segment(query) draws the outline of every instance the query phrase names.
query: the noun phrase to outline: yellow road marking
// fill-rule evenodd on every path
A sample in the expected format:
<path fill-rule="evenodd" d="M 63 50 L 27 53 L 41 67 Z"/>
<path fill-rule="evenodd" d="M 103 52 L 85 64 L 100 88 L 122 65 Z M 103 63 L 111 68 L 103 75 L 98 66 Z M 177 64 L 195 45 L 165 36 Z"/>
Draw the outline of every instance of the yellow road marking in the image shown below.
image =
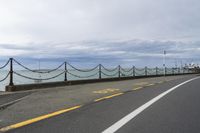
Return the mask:
<path fill-rule="evenodd" d="M 143 88 L 144 87 L 137 87 L 133 89 L 135 91 Z"/>
<path fill-rule="evenodd" d="M 159 83 L 160 84 L 165 82 L 163 81 L 161 81 L 157 83 Z"/>
<path fill-rule="evenodd" d="M 109 92 L 119 91 L 119 89 L 112 88 L 108 88 L 108 89 L 99 90 L 97 91 L 93 91 L 93 93 L 102 94 L 111 93 Z"/>
<path fill-rule="evenodd" d="M 14 129 L 28 125 L 42 120 L 55 116 L 57 116 L 57 115 L 65 113 L 79 108 L 82 106 L 77 106 L 70 108 L 61 110 L 56 112 L 51 113 L 46 115 L 41 116 L 28 120 L 15 124 L 5 127 L 0 129 L 0 132 L 4 132 L 9 130 Z"/>
<path fill-rule="evenodd" d="M 118 94 L 114 94 L 109 96 L 104 97 L 94 100 L 96 102 L 107 99 L 118 96 L 123 94 L 125 93 L 116 93 Z"/>
<path fill-rule="evenodd" d="M 153 84 L 149 84 L 145 86 L 147 87 L 152 86 L 156 84 L 151 83 Z"/>
<path fill-rule="evenodd" d="M 147 82 L 141 82 L 133 84 L 137 86 L 138 85 L 144 85 L 149 83 Z"/>

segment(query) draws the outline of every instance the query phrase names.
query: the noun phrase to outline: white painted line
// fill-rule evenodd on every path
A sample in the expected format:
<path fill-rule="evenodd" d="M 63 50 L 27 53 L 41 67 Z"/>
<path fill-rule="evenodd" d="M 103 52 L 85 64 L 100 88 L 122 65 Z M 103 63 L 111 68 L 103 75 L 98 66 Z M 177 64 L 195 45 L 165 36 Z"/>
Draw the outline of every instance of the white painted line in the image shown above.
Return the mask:
<path fill-rule="evenodd" d="M 143 111 L 149 107 L 154 103 L 169 93 L 181 86 L 187 83 L 200 78 L 200 77 L 196 77 L 196 78 L 191 79 L 184 82 L 164 92 L 154 98 L 138 108 L 126 116 L 124 117 L 120 120 L 108 128 L 101 133 L 113 133 L 120 129 L 123 126 L 127 123 L 134 118 Z"/>

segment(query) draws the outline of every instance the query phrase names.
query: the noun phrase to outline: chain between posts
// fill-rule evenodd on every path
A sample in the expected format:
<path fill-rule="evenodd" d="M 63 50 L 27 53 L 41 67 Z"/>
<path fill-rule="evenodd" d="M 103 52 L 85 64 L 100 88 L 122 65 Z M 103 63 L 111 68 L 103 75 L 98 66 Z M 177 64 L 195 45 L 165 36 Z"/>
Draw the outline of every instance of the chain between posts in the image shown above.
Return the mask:
<path fill-rule="evenodd" d="M 14 86 L 14 81 L 13 83 L 14 77 L 13 79 L 13 74 L 17 74 L 19 76 L 30 79 L 37 79 L 31 77 L 25 76 L 19 73 L 16 73 L 13 68 L 15 66 L 12 64 L 16 64 L 15 62 L 17 62 L 17 64 L 23 67 L 26 69 L 31 70 L 31 72 L 41 73 L 49 73 L 57 70 L 63 66 L 64 64 L 64 72 L 62 68 L 62 73 L 50 78 L 42 79 L 40 80 L 49 80 L 57 77 L 63 74 L 64 74 L 64 81 L 67 82 L 68 80 L 68 74 L 72 75 L 76 77 L 83 78 L 87 78 L 97 76 L 97 78 L 102 79 L 102 74 L 110 77 L 114 77 L 114 76 L 120 78 L 126 76 L 131 76 L 135 77 L 137 75 L 135 74 L 140 75 L 136 73 L 138 71 L 142 71 L 143 73 L 142 72 L 143 77 L 144 75 L 147 76 L 152 74 L 153 75 L 155 74 L 154 72 L 156 71 L 156 75 L 162 75 L 162 73 L 160 73 L 161 69 L 160 69 L 157 67 L 153 69 L 151 69 L 146 66 L 145 68 L 139 69 L 137 69 L 134 65 L 131 69 L 127 70 L 126 67 L 124 70 L 119 64 L 119 66 L 111 70 L 104 67 L 103 65 L 99 64 L 98 66 L 91 69 L 85 69 L 87 70 L 82 69 L 78 69 L 73 66 L 72 65 L 66 62 L 65 62 L 56 68 L 48 71 L 47 70 L 43 71 L 40 71 L 32 70 L 23 65 L 12 58 L 10 58 L 8 62 L 2 67 L 5 67 L 10 64 L 10 69 L 8 75 L 5 77 L 8 78 L 9 76 L 9 86 Z M 173 74 L 175 75 L 175 73 L 179 74 L 184 73 L 194 72 L 194 71 L 189 69 L 183 68 L 172 68 L 170 69 L 166 67 L 161 71 L 164 72 L 164 75 Z M 69 64 L 69 67 L 81 72 L 91 72 L 95 70 L 97 70 L 98 71 L 94 74 L 86 76 L 86 75 L 81 76 L 80 74 L 72 73 L 68 71 L 68 64 Z M 114 74 L 112 75 L 106 74 L 108 73 L 103 73 L 103 71 L 101 70 L 105 70 L 109 72 L 116 72 L 116 76 Z M 133 72 L 131 73 L 128 72 Z M 1 66 L 0 68 L 2 68 Z M 145 74 L 144 72 L 145 71 Z M 152 73 L 153 71 L 153 74 Z"/>
<path fill-rule="evenodd" d="M 0 69 L 1 69 L 5 68 L 9 63 L 10 61 L 10 59 L 6 62 L 7 63 L 0 67 Z"/>
<path fill-rule="evenodd" d="M 54 79 L 60 76 L 65 73 L 64 71 L 52 77 L 46 78 L 34 78 L 23 75 L 18 73 L 14 71 L 13 73 L 21 77 L 32 80 L 49 80 Z"/>
<path fill-rule="evenodd" d="M 117 71 L 116 73 L 112 74 L 107 74 L 102 71 L 101 73 L 106 76 L 109 77 L 116 77 L 114 76 L 118 75 L 119 72 Z"/>
<path fill-rule="evenodd" d="M 9 71 L 5 78 L 1 79 L 0 82 L 1 82 L 5 81 L 9 76 L 10 74 Z"/>
<path fill-rule="evenodd" d="M 67 63 L 70 67 L 77 71 L 82 72 L 90 72 L 95 70 L 100 66 L 98 65 L 91 69 L 86 70 L 82 69 L 79 69 L 75 67 L 69 63 Z"/>
<path fill-rule="evenodd" d="M 133 68 L 127 70 L 121 67 L 121 71 L 124 72 L 128 73 L 132 71 Z"/>
<path fill-rule="evenodd" d="M 45 74 L 50 73 L 56 71 L 64 65 L 64 62 L 56 68 L 51 70 L 45 71 L 33 70 L 25 66 L 21 63 L 14 59 L 13 60 L 13 61 L 23 68 L 31 72 L 36 73 Z"/>
<path fill-rule="evenodd" d="M 94 74 L 86 76 L 80 76 L 72 73 L 68 71 L 67 73 L 75 77 L 80 78 L 88 78 L 96 76 L 98 73 L 98 72 Z M 103 73 L 103 72 L 102 71 L 102 73 Z"/>
<path fill-rule="evenodd" d="M 105 67 L 102 65 L 101 66 L 103 70 L 104 68 L 104 70 L 109 72 L 113 72 L 118 70 L 118 65 L 117 67 L 113 69 L 109 69 Z"/>
<path fill-rule="evenodd" d="M 3 69 L 9 65 L 10 61 L 10 58 L 4 65 L 0 67 L 0 69 Z M 6 80 L 10 75 L 10 71 L 9 71 L 6 76 L 2 79 L 0 79 L 0 82 L 2 82 Z"/>

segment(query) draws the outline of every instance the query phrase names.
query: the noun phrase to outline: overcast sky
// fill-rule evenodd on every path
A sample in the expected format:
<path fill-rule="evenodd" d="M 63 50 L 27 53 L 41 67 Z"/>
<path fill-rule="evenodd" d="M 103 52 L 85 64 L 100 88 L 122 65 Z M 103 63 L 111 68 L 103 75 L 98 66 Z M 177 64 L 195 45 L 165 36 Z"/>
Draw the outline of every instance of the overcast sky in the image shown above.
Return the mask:
<path fill-rule="evenodd" d="M 115 65 L 119 64 L 128 65 L 134 64 L 140 66 L 157 66 L 162 65 L 163 50 L 167 50 L 167 61 L 168 65 L 174 65 L 176 58 L 179 62 L 199 62 L 200 52 L 200 1 L 198 0 L 0 0 L 0 58 L 5 59 L 9 57 L 15 57 L 19 59 L 24 59 L 29 60 L 41 58 L 45 60 L 54 59 L 67 60 L 74 63 L 79 64 L 89 63 L 94 64 L 101 63 Z"/>

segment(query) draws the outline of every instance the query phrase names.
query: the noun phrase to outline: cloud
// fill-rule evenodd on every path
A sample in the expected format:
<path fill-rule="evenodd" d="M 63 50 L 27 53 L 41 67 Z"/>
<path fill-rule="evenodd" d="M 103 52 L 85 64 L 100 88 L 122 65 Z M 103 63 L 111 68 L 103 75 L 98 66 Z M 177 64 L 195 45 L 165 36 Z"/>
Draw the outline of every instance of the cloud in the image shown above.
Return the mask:
<path fill-rule="evenodd" d="M 125 41 L 101 41 L 97 42 L 97 41 L 91 42 L 93 41 L 85 42 L 56 43 L 28 44 L 23 46 L 13 45 L 12 44 L 8 45 L 0 45 L 0 51 L 6 51 L 0 54 L 6 58 L 6 53 L 14 53 L 11 55 L 18 59 L 36 60 L 40 59 L 44 61 L 59 61 L 57 62 L 68 61 L 80 65 L 96 64 L 103 63 L 107 65 L 114 66 L 120 64 L 127 66 L 134 64 L 140 66 L 162 66 L 163 56 L 163 51 L 166 50 L 167 52 L 167 62 L 169 66 L 174 65 L 175 60 L 184 61 L 182 62 L 186 63 L 194 61 L 199 61 L 200 51 L 200 47 L 197 42 L 193 43 L 194 42 L 182 43 L 184 42 L 166 41 L 156 41 L 150 40 L 152 41 L 142 40 L 129 40 Z"/>
<path fill-rule="evenodd" d="M 116 39 L 139 39 L 170 40 L 195 40 L 199 38 L 200 29 L 199 31 L 200 24 L 199 23 L 200 17 L 198 13 L 200 6 L 200 2 L 197 0 L 153 0 L 139 0 L 141 1 L 133 0 L 117 0 L 119 1 L 111 0 L 100 0 L 102 1 L 94 0 L 44 0 L 14 0 L 16 1 L 8 0 L 6 1 L 1 1 L 0 10 L 0 16 L 1 20 L 0 27 L 0 41 L 13 43 L 20 42 L 32 42 L 53 41 L 57 42 L 62 41 L 74 41 Z"/>
<path fill-rule="evenodd" d="M 199 13 L 200 5 L 200 0 L 147 0 L 117 0 L 42 0 L 8 0 L 1 1 L 0 8 L 0 56 L 3 58 L 11 57 L 35 59 L 42 58 L 47 60 L 60 58 L 64 60 L 69 60 L 75 62 L 108 63 L 113 62 L 113 65 L 118 64 L 124 64 L 153 65 L 162 64 L 163 51 L 167 49 L 167 57 L 171 65 L 176 58 L 185 60 L 185 62 L 199 59 L 200 17 Z"/>

